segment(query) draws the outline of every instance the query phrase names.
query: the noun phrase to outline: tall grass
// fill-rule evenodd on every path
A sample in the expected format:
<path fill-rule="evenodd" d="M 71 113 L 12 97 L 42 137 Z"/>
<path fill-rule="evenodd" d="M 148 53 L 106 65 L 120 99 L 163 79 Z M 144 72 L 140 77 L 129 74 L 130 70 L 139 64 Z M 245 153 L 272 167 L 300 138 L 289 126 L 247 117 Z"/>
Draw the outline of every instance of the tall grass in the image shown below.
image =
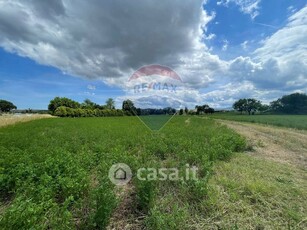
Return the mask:
<path fill-rule="evenodd" d="M 38 119 L 47 118 L 51 118 L 52 116 L 48 114 L 19 114 L 21 115 L 15 114 L 16 115 L 8 114 L 0 114 L 0 127 L 1 127 L 18 123 L 23 122 L 25 122 Z"/>

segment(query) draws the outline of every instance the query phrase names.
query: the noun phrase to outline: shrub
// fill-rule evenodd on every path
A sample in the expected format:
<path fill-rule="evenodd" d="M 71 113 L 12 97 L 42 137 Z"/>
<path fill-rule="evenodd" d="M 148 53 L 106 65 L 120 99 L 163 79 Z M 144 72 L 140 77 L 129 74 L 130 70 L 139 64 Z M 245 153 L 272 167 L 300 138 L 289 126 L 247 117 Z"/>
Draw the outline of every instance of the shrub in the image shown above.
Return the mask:
<path fill-rule="evenodd" d="M 66 117 L 67 115 L 67 107 L 63 106 L 58 107 L 55 111 L 54 114 L 54 115 L 62 117 Z"/>

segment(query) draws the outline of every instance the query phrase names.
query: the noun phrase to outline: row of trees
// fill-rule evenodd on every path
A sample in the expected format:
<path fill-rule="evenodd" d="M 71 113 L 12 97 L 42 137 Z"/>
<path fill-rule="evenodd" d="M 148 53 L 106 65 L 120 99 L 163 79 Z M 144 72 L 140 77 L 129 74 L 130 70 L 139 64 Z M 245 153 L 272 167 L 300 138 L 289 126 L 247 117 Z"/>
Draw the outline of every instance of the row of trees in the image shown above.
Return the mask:
<path fill-rule="evenodd" d="M 169 107 L 162 109 L 156 109 L 150 108 L 146 109 L 136 108 L 131 100 L 125 100 L 122 105 L 122 109 L 115 109 L 115 102 L 111 97 L 107 100 L 105 105 L 100 105 L 95 103 L 88 99 L 84 100 L 84 102 L 80 103 L 65 97 L 55 97 L 48 106 L 48 110 L 53 114 L 59 116 L 83 117 L 92 116 L 121 116 L 126 115 L 130 116 L 139 115 L 158 115 L 167 114 L 172 115 L 176 113 L 176 109 Z M 246 113 L 250 115 L 256 112 L 291 114 L 307 114 L 307 94 L 295 93 L 294 94 L 286 95 L 272 102 L 268 105 L 262 104 L 261 101 L 252 98 L 240 99 L 233 104 L 233 108 L 240 113 Z M 179 110 L 179 115 L 188 114 L 211 114 L 215 112 L 215 110 L 206 104 L 204 105 L 199 105 L 195 106 L 195 111 L 189 111 L 188 108 L 182 109 Z M 13 103 L 5 100 L 0 100 L 0 112 L 8 112 L 17 108 Z"/>
<path fill-rule="evenodd" d="M 281 98 L 277 100 L 270 103 L 270 107 L 272 110 L 273 111 L 277 113 L 294 114 L 307 114 L 307 94 L 295 93 L 293 94 L 284 96 Z"/>
<path fill-rule="evenodd" d="M 48 110 L 53 113 L 54 113 L 57 108 L 61 106 L 68 107 L 66 108 L 81 109 L 86 109 L 91 110 L 98 109 L 102 110 L 107 109 L 115 109 L 115 101 L 111 98 L 110 98 L 107 100 L 105 105 L 100 105 L 95 103 L 88 99 L 84 100 L 84 102 L 82 103 L 80 103 L 65 97 L 56 97 L 52 100 L 51 100 L 48 106 Z"/>
<path fill-rule="evenodd" d="M 63 98 L 57 97 L 50 101 L 48 109 L 52 114 L 57 116 L 64 117 L 85 117 L 98 116 L 96 117 L 105 116 L 122 116 L 127 115 L 125 116 L 146 115 L 166 115 L 164 114 L 172 115 L 176 113 L 176 109 L 169 107 L 162 109 L 150 109 L 152 108 L 146 109 L 136 108 L 131 100 L 124 100 L 122 105 L 122 109 L 115 109 L 114 102 L 111 98 L 106 101 L 106 105 L 100 105 L 93 102 L 88 99 L 86 99 L 83 103 L 79 103 L 68 98 L 63 97 Z"/>
<path fill-rule="evenodd" d="M 287 114 L 307 114 L 307 96 L 306 94 L 298 93 L 293 93 L 295 94 L 286 95 L 279 99 L 275 101 L 273 101 L 268 105 L 262 104 L 261 101 L 251 98 L 244 99 L 240 99 L 233 104 L 234 109 L 242 114 L 244 112 L 249 114 L 249 115 L 253 114 L 258 111 L 261 112 Z"/>
<path fill-rule="evenodd" d="M 96 117 L 115 116 L 124 116 L 124 112 L 122 110 L 118 109 L 97 109 L 99 108 L 93 109 L 71 108 L 63 106 L 61 106 L 57 108 L 53 114 L 53 115 L 63 117 Z"/>
<path fill-rule="evenodd" d="M 91 117 L 114 116 L 119 116 L 130 115 L 130 113 L 125 114 L 125 110 L 115 109 L 115 102 L 111 97 L 107 100 L 105 105 L 100 105 L 91 101 L 91 100 L 87 99 L 82 103 L 80 103 L 65 97 L 56 97 L 49 102 L 48 109 L 51 114 L 62 117 Z"/>

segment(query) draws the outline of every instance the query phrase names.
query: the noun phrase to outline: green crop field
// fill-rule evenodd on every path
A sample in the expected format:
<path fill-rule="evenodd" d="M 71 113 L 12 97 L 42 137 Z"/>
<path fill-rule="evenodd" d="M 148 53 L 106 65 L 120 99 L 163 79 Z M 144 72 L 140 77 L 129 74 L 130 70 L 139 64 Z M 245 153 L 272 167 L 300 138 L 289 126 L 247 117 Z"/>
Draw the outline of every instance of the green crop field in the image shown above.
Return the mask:
<path fill-rule="evenodd" d="M 65 118 L 36 120 L 27 123 L 14 125 L 0 128 L 0 150 L 1 154 L 0 165 L 0 225 L 2 229 L 103 229 L 107 226 L 114 211 L 121 201 L 118 195 L 116 186 L 112 184 L 108 178 L 108 169 L 115 163 L 123 162 L 129 165 L 134 173 L 139 167 L 174 167 L 185 170 L 187 164 L 198 167 L 198 180 L 180 181 L 141 181 L 134 177 L 130 183 L 130 187 L 134 189 L 135 198 L 132 203 L 134 215 L 142 217 L 142 225 L 147 229 L 188 229 L 187 225 L 198 213 L 206 213 L 208 207 L 206 200 L 208 193 L 207 187 L 214 162 L 230 158 L 234 152 L 241 152 L 245 147 L 245 140 L 233 131 L 210 120 L 193 117 L 183 117 L 175 116 L 160 132 L 151 132 L 137 117 L 93 118 Z"/>
<path fill-rule="evenodd" d="M 244 115 L 229 113 L 224 113 L 220 114 L 215 114 L 211 117 L 219 119 L 238 121 L 246 122 L 259 123 L 278 126 L 285 127 L 300 129 L 304 129 L 307 130 L 307 115 L 249 115 Z"/>

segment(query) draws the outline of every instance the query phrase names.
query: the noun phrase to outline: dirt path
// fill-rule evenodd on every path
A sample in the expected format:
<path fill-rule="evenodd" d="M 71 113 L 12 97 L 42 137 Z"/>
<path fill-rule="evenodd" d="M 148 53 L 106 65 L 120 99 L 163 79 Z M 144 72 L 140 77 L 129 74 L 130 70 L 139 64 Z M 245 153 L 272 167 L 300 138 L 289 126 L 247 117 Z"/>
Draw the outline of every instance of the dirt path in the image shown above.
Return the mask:
<path fill-rule="evenodd" d="M 136 202 L 136 197 L 135 188 L 132 184 L 128 184 L 124 186 L 120 186 L 116 187 L 116 194 L 120 202 L 117 208 L 115 209 L 113 214 L 110 220 L 110 222 L 106 229 L 109 230 L 115 230 L 119 229 L 128 230 L 139 230 L 143 229 L 143 225 L 142 221 L 144 217 L 143 214 L 142 214 L 137 211 Z"/>
<path fill-rule="evenodd" d="M 282 128 L 273 126 L 269 126 L 258 124 L 246 123 L 231 121 L 222 120 L 218 120 L 221 124 L 226 125 L 240 134 L 246 137 L 251 147 L 254 154 L 267 159 L 282 163 L 290 164 L 297 167 L 307 170 L 307 131 L 301 131 L 293 129 L 287 128 Z"/>

